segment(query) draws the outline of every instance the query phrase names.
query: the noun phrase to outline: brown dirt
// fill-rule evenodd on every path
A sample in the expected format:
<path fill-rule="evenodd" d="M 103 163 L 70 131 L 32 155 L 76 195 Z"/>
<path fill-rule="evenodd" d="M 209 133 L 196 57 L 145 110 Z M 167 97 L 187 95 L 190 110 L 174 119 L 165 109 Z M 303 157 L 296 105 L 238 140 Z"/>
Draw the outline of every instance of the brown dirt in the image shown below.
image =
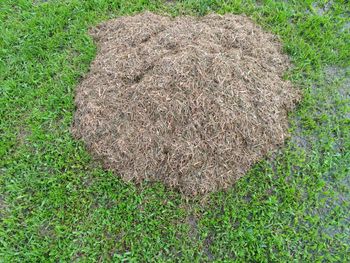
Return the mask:
<path fill-rule="evenodd" d="M 287 112 L 292 109 L 300 98 L 299 93 L 289 82 L 282 79 L 283 72 L 290 66 L 288 57 L 281 52 L 281 46 L 274 35 L 264 31 L 245 16 L 212 14 L 201 18 L 187 17 L 170 18 L 146 12 L 135 16 L 123 17 L 108 21 L 91 30 L 91 34 L 97 42 L 98 52 L 90 71 L 77 88 L 75 102 L 77 107 L 72 130 L 76 137 L 83 140 L 95 157 L 101 160 L 105 168 L 113 170 L 126 181 L 140 182 L 144 180 L 159 181 L 188 195 L 195 195 L 226 188 L 243 176 L 252 165 L 282 144 L 287 136 Z"/>

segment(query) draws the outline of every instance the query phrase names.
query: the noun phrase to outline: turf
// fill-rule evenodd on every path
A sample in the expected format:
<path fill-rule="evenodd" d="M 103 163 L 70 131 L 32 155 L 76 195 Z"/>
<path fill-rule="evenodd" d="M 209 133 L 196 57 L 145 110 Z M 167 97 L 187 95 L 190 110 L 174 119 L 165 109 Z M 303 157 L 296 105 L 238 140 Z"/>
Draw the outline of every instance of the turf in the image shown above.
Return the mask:
<path fill-rule="evenodd" d="M 0 110 L 1 114 L 0 169 L 0 262 L 79 261 L 83 262 L 104 261 L 186 261 L 290 262 L 294 260 L 305 262 L 347 262 L 350 254 L 350 178 L 350 62 L 349 1 L 240 1 L 205 0 L 167 1 L 129 0 L 49 1 L 2 0 L 0 4 Z M 290 117 L 292 137 L 284 149 L 258 164 L 229 191 L 215 193 L 203 199 L 188 200 L 158 184 L 146 183 L 139 187 L 124 183 L 114 175 L 105 171 L 91 159 L 82 143 L 73 139 L 69 131 L 74 110 L 73 98 L 75 86 L 86 72 L 96 52 L 96 48 L 87 33 L 89 27 L 109 18 L 149 10 L 159 13 L 203 15 L 209 12 L 247 14 L 268 30 L 280 36 L 286 52 L 290 55 L 295 66 L 286 76 L 303 91 L 304 100 Z"/>

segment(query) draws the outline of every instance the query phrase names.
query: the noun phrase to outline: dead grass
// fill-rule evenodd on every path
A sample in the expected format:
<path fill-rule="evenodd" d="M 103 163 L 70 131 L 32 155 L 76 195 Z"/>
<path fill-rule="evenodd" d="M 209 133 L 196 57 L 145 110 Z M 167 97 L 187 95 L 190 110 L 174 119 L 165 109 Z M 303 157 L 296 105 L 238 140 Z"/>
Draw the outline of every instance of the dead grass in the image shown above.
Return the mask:
<path fill-rule="evenodd" d="M 290 66 L 288 57 L 281 52 L 281 46 L 275 36 L 264 31 L 245 16 L 229 15 L 221 16 L 212 14 L 201 18 L 185 17 L 173 18 L 147 13 L 110 20 L 92 29 L 91 33 L 98 45 L 98 53 L 89 73 L 77 88 L 75 102 L 77 107 L 72 130 L 75 136 L 82 139 L 95 157 L 101 160 L 105 168 L 113 170 L 126 181 L 140 182 L 144 180 L 159 181 L 188 195 L 195 195 L 226 188 L 247 172 L 252 165 L 282 144 L 286 138 L 288 125 L 287 114 L 300 98 L 299 92 L 289 82 L 282 79 L 283 72 Z"/>

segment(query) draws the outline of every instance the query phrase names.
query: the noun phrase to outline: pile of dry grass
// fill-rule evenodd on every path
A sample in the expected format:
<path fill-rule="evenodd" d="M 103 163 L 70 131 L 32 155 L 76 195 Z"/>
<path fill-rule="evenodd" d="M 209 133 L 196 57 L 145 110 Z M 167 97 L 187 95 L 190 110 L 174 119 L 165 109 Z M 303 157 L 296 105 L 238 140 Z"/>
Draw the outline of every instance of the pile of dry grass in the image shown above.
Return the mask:
<path fill-rule="evenodd" d="M 105 168 L 114 170 L 125 180 L 139 182 L 143 180 L 159 181 L 188 195 L 194 195 L 228 187 L 243 176 L 252 165 L 283 143 L 287 135 L 287 111 L 291 110 L 300 97 L 289 81 L 282 80 L 282 74 L 290 64 L 287 56 L 281 53 L 281 45 L 273 35 L 264 31 L 247 17 L 234 15 L 209 15 L 202 18 L 180 17 L 174 19 L 147 12 L 130 17 L 121 17 L 104 23 L 90 31 L 98 45 L 98 54 L 91 66 L 91 70 L 78 87 L 75 100 L 77 108 L 73 128 L 74 135 L 83 140 L 94 155 L 101 160 Z"/>

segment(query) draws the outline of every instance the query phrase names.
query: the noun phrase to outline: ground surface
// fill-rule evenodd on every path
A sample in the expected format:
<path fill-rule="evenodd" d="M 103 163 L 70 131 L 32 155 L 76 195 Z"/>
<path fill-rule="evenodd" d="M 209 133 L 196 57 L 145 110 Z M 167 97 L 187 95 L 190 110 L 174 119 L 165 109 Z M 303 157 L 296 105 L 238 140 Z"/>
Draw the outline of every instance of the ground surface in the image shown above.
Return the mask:
<path fill-rule="evenodd" d="M 305 262 L 326 261 L 346 262 L 349 258 L 350 234 L 349 219 L 350 199 L 350 119 L 349 62 L 350 50 L 349 17 L 350 5 L 348 1 L 220 1 L 149 1 L 145 0 L 45 1 L 3 0 L 0 4 L 0 63 L 1 113 L 0 168 L 0 261 L 6 262 L 68 261 L 173 261 L 176 256 L 183 261 L 209 261 L 213 260 L 240 261 L 289 261 L 293 259 Z M 86 73 L 96 51 L 93 41 L 87 34 L 88 27 L 108 18 L 138 12 L 145 9 L 161 13 L 203 15 L 211 11 L 222 13 L 246 13 L 267 29 L 279 35 L 296 67 L 286 76 L 303 90 L 304 100 L 294 114 L 290 116 L 293 137 L 284 150 L 258 165 L 230 191 L 214 193 L 204 200 L 185 200 L 177 193 L 166 190 L 162 185 L 146 184 L 139 188 L 126 184 L 91 161 L 81 142 L 73 140 L 69 131 L 74 109 L 73 97 L 74 88 L 82 75 Z"/>

